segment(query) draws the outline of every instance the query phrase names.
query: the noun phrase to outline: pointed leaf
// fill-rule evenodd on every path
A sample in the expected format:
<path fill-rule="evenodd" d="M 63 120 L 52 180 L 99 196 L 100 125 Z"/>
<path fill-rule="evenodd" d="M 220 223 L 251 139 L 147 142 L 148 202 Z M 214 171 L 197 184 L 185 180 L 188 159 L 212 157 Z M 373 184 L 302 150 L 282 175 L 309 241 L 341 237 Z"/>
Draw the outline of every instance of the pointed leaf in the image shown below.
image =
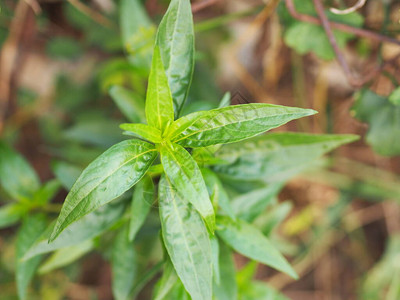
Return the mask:
<path fill-rule="evenodd" d="M 219 105 L 218 108 L 223 108 L 228 106 L 231 105 L 231 94 L 230 92 L 226 92 L 221 100 Z"/>
<path fill-rule="evenodd" d="M 81 168 L 66 162 L 60 161 L 56 161 L 52 163 L 52 170 L 56 177 L 61 183 L 65 189 L 70 190 L 77 179 L 82 172 Z"/>
<path fill-rule="evenodd" d="M 174 103 L 175 117 L 179 116 L 188 94 L 191 84 L 194 67 L 194 36 L 193 21 L 190 0 L 172 0 L 167 11 L 162 20 L 159 26 L 156 38 L 156 44 L 159 46 L 170 86 Z"/>
<path fill-rule="evenodd" d="M 128 232 L 128 226 L 124 226 L 120 231 L 117 236 L 113 245 L 111 265 L 112 267 L 112 288 L 113 294 L 116 300 L 126 300 L 130 299 L 129 295 L 133 289 L 135 281 L 139 278 L 138 265 L 138 258 L 132 242 L 129 241 Z"/>
<path fill-rule="evenodd" d="M 152 206 L 154 201 L 154 197 L 155 189 L 152 179 L 148 176 L 144 176 L 140 182 L 136 186 L 132 197 L 131 212 L 130 217 L 129 238 L 132 242 L 140 228 L 143 224 Z"/>
<path fill-rule="evenodd" d="M 213 288 L 215 300 L 236 300 L 238 297 L 238 289 L 236 280 L 235 275 L 236 271 L 231 251 L 224 243 L 220 242 L 219 245 L 220 250 L 219 257 L 220 279 L 221 277 L 220 283 L 214 282 Z"/>
<path fill-rule="evenodd" d="M 162 147 L 160 151 L 162 164 L 165 172 L 169 180 L 181 196 L 192 204 L 204 219 L 210 231 L 213 232 L 215 225 L 215 217 L 213 208 L 200 169 L 189 153 L 185 149 L 178 145 L 169 143 Z"/>
<path fill-rule="evenodd" d="M 174 113 L 171 92 L 168 84 L 168 80 L 163 65 L 159 48 L 156 46 L 154 50 L 152 65 L 150 73 L 146 99 L 146 117 L 148 125 L 156 128 L 163 132 L 167 126 L 173 122 L 174 118 Z"/>
<path fill-rule="evenodd" d="M 157 153 L 151 144 L 137 140 L 127 140 L 115 145 L 102 154 L 85 169 L 72 188 L 65 201 L 53 232 L 49 240 L 52 241 L 68 226 L 82 217 L 121 195 L 132 187 L 135 183 L 141 179 L 156 157 Z"/>
<path fill-rule="evenodd" d="M 37 174 L 22 156 L 16 152 L 3 142 L 0 141 L 0 184 L 10 197 L 16 200 L 28 200 L 32 198 L 34 194 L 40 187 L 40 181 Z"/>
<path fill-rule="evenodd" d="M 201 112 L 192 113 L 177 120 L 172 124 L 168 131 L 167 136 L 174 142 L 186 147 L 204 147 L 212 145 L 236 142 L 245 139 L 255 136 L 261 133 L 280 126 L 292 120 L 311 115 L 316 113 L 315 111 L 308 109 L 295 108 L 268 104 L 256 103 L 250 104 L 238 105 Z"/>
<path fill-rule="evenodd" d="M 156 143 L 160 143 L 162 138 L 161 137 L 161 131 L 158 129 L 154 127 L 145 124 L 135 123 L 137 124 L 130 123 L 120 124 L 120 128 L 129 132 L 131 132 L 138 135 L 151 142 Z"/>
<path fill-rule="evenodd" d="M 239 219 L 236 222 L 228 217 L 219 216 L 217 220 L 217 232 L 224 242 L 229 245 L 238 252 L 243 255 L 286 273 L 295 279 L 299 277 L 286 260 L 262 233 L 256 228 Z"/>
<path fill-rule="evenodd" d="M 25 260 L 35 256 L 39 254 L 46 253 L 59 249 L 75 245 L 98 236 L 119 221 L 126 207 L 125 199 L 120 199 L 105 205 L 81 218 L 70 226 L 59 235 L 53 242 L 49 243 L 48 242 L 50 235 L 54 230 L 55 222 L 52 223 L 35 242 L 26 253 L 23 258 Z"/>
<path fill-rule="evenodd" d="M 212 267 L 211 248 L 207 230 L 199 215 L 192 205 L 183 199 L 166 177 L 162 177 L 159 186 L 159 193 L 160 215 L 162 227 L 162 234 L 165 246 L 177 273 L 183 284 L 191 296 L 193 300 L 209 300 L 212 296 Z"/>
<path fill-rule="evenodd" d="M 298 133 L 270 133 L 240 143 L 223 146 L 220 150 L 216 152 L 216 157 L 229 162 L 228 164 L 215 166 L 214 171 L 225 177 L 243 180 L 263 180 L 269 182 L 276 182 L 283 181 L 297 174 L 309 166 L 309 164 L 326 153 L 342 145 L 356 140 L 358 137 L 354 135 L 317 135 Z"/>
<path fill-rule="evenodd" d="M 18 232 L 17 236 L 16 249 L 16 280 L 17 290 L 19 298 L 23 300 L 27 298 L 26 291 L 30 282 L 32 279 L 36 270 L 40 263 L 42 257 L 35 257 L 25 261 L 22 261 L 21 259 L 45 228 L 46 224 L 45 219 L 43 215 L 34 215 L 25 219 L 21 227 Z"/>
<path fill-rule="evenodd" d="M 114 86 L 109 91 L 110 95 L 120 110 L 123 114 L 130 122 L 137 123 L 143 123 L 146 121 L 145 114 L 145 102 L 143 98 L 139 95 L 120 86 Z M 129 2 L 134 2 L 133 0 Z"/>

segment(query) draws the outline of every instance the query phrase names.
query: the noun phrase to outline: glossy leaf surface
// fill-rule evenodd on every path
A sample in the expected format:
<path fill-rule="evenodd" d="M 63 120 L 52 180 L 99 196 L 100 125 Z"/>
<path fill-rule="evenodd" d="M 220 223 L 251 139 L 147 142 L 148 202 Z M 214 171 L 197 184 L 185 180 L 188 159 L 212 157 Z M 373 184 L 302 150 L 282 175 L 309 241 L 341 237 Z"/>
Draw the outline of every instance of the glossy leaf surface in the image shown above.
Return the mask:
<path fill-rule="evenodd" d="M 131 132 L 138 135 L 151 142 L 156 143 L 160 143 L 161 141 L 161 131 L 158 129 L 154 127 L 145 124 L 135 123 L 137 124 L 130 123 L 120 124 L 120 128 L 129 132 Z"/>
<path fill-rule="evenodd" d="M 12 149 L 6 144 L 0 141 L 0 183 L 4 190 L 15 200 L 29 200 L 40 187 L 40 182 L 36 173 L 23 157 Z"/>
<path fill-rule="evenodd" d="M 174 118 L 174 113 L 171 92 L 168 83 L 168 81 L 160 54 L 160 49 L 156 46 L 154 49 L 152 64 L 149 79 L 146 100 L 146 107 L 145 107 L 147 123 L 151 126 L 156 128 L 163 132 L 167 126 L 173 122 Z"/>
<path fill-rule="evenodd" d="M 106 151 L 86 168 L 75 183 L 67 197 L 63 206 L 50 240 L 53 241 L 66 227 L 94 210 L 116 198 L 132 187 L 145 173 L 152 163 L 157 154 L 155 150 L 151 144 L 137 140 L 127 140 L 115 145 Z"/>
<path fill-rule="evenodd" d="M 307 168 L 310 163 L 324 154 L 342 145 L 358 139 L 356 135 L 315 135 L 299 133 L 270 133 L 240 143 L 223 146 L 216 154 L 217 157 L 228 162 L 227 164 L 215 166 L 213 169 L 222 176 L 243 180 L 263 180 L 269 182 L 277 182 L 285 180 Z"/>
<path fill-rule="evenodd" d="M 181 195 L 164 176 L 159 183 L 159 195 L 160 215 L 162 227 L 162 234 L 165 246 L 176 271 L 184 286 L 191 296 L 193 300 L 209 300 L 212 296 L 212 267 L 211 248 L 207 230 L 200 216 L 191 204 L 184 200 Z"/>
<path fill-rule="evenodd" d="M 172 0 L 166 13 L 160 23 L 156 38 L 156 43 L 159 47 L 167 75 L 169 84 L 172 94 L 174 106 L 175 116 L 179 115 L 187 97 L 191 83 L 194 66 L 194 36 L 193 21 L 190 0 Z"/>
<path fill-rule="evenodd" d="M 246 222 L 240 220 L 234 221 L 228 217 L 219 216 L 217 220 L 217 232 L 224 242 L 243 255 L 286 273 L 294 278 L 298 278 L 296 273 L 285 259 L 259 230 Z"/>
<path fill-rule="evenodd" d="M 144 176 L 140 182 L 136 186 L 133 194 L 131 208 L 130 216 L 129 237 L 130 241 L 133 241 L 136 235 L 140 228 L 143 224 L 150 210 L 154 203 L 155 199 L 154 197 L 155 189 L 152 179 L 148 176 Z"/>
<path fill-rule="evenodd" d="M 179 119 L 173 123 L 168 132 L 168 135 L 172 141 L 186 147 L 204 147 L 212 145 L 235 142 L 255 136 L 261 133 L 280 126 L 292 120 L 315 114 L 313 110 L 288 107 L 258 103 L 248 104 L 232 106 L 201 112 L 192 113 Z"/>
<path fill-rule="evenodd" d="M 182 147 L 176 144 L 171 144 L 169 143 L 161 148 L 161 161 L 166 175 L 181 197 L 192 204 L 204 219 L 210 231 L 213 232 L 215 225 L 215 219 L 214 210 L 212 205 L 200 170 L 196 163 L 188 152 Z"/>

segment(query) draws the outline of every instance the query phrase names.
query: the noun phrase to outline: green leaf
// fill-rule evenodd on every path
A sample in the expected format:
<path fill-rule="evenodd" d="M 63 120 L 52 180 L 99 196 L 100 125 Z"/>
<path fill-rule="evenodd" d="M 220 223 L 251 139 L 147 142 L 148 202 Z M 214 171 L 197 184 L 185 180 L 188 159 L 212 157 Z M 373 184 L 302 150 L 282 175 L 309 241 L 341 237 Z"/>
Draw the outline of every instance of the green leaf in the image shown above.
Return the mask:
<path fill-rule="evenodd" d="M 378 154 L 385 156 L 394 156 L 400 154 L 400 139 L 398 138 L 400 135 L 400 106 L 396 105 L 389 101 L 386 97 L 380 96 L 369 90 L 362 90 L 358 95 L 353 109 L 355 113 L 355 117 L 364 122 L 369 123 L 369 129 L 366 138 L 367 141 Z"/>
<path fill-rule="evenodd" d="M 274 206 L 266 213 L 262 214 L 252 223 L 256 226 L 261 229 L 264 235 L 269 236 L 275 228 L 277 228 L 283 221 L 287 216 L 291 210 L 293 205 L 289 202 L 284 202 Z"/>
<path fill-rule="evenodd" d="M 34 215 L 25 219 L 21 227 L 18 232 L 17 236 L 16 249 L 16 281 L 18 296 L 21 300 L 27 299 L 26 295 L 26 291 L 33 277 L 35 272 L 41 261 L 41 257 L 35 257 L 28 260 L 22 261 L 21 259 L 45 228 L 46 224 L 45 219 L 43 215 Z"/>
<path fill-rule="evenodd" d="M 152 299 L 155 300 L 163 300 L 167 296 L 174 286 L 177 281 L 179 280 L 176 273 L 172 263 L 169 258 L 165 261 L 165 262 L 162 276 L 156 285 L 154 295 Z"/>
<path fill-rule="evenodd" d="M 400 106 L 400 87 L 399 87 L 393 91 L 389 97 L 389 101 L 394 105 L 396 106 Z"/>
<path fill-rule="evenodd" d="M 156 43 L 159 47 L 167 75 L 170 88 L 172 93 L 175 115 L 177 118 L 179 116 L 188 94 L 191 84 L 194 67 L 194 36 L 193 21 L 190 0 L 172 0 L 166 13 L 160 23 L 156 38 Z"/>
<path fill-rule="evenodd" d="M 281 11 L 281 18 L 283 22 L 287 27 L 284 36 L 284 40 L 287 45 L 292 48 L 298 53 L 302 55 L 312 52 L 316 54 L 320 59 L 331 60 L 335 58 L 335 53 L 324 30 L 321 26 L 295 20 L 289 14 L 287 11 Z M 363 23 L 363 16 L 356 12 L 350 13 L 352 14 L 340 15 L 334 14 L 327 10 L 326 14 L 329 20 L 350 25 L 353 27 L 361 27 Z M 299 13 L 317 16 L 315 9 L 311 0 L 295 0 L 294 2 L 296 9 Z M 347 42 L 353 38 L 354 34 L 344 32 L 337 30 L 333 30 L 334 35 L 337 43 L 340 48 L 344 48 Z"/>
<path fill-rule="evenodd" d="M 173 122 L 174 118 L 173 103 L 170 89 L 168 83 L 168 79 L 166 75 L 161 57 L 159 48 L 155 46 L 152 63 L 148 84 L 146 100 L 146 108 L 145 106 L 147 124 L 158 129 L 163 133 L 166 128 Z"/>
<path fill-rule="evenodd" d="M 248 283 L 246 286 L 241 289 L 240 294 L 240 299 L 243 300 L 257 300 L 261 299 L 266 300 L 289 300 L 289 298 L 272 288 L 267 285 L 263 282 L 259 281 L 255 281 Z"/>
<path fill-rule="evenodd" d="M 181 196 L 167 178 L 162 177 L 159 186 L 159 194 L 160 214 L 162 229 L 162 234 L 165 246 L 176 271 L 184 286 L 191 296 L 193 300 L 197 300 L 201 299 L 208 300 L 212 298 L 212 261 L 210 241 L 207 230 L 202 220 L 196 210 L 186 201 Z"/>
<path fill-rule="evenodd" d="M 9 226 L 11 226 L 17 223 L 20 219 L 22 215 L 22 213 L 20 205 L 16 204 L 7 204 L 0 207 L 0 229 L 5 228 Z"/>
<path fill-rule="evenodd" d="M 133 65 L 141 68 L 148 71 L 151 61 L 151 56 L 153 48 L 155 35 L 155 28 L 147 14 L 146 10 L 143 6 L 142 1 L 138 0 L 122 0 L 120 6 L 120 22 L 123 42 L 127 51 L 131 54 L 129 58 Z"/>
<path fill-rule="evenodd" d="M 55 37 L 47 41 L 46 48 L 46 52 L 49 56 L 57 58 L 69 59 L 73 59 L 78 57 L 82 54 L 83 50 L 80 43 L 76 39 L 63 37 Z"/>
<path fill-rule="evenodd" d="M 143 224 L 152 206 L 154 201 L 154 197 L 155 189 L 152 179 L 148 176 L 144 176 L 140 182 L 136 186 L 132 198 L 130 218 L 129 237 L 130 241 L 133 241 L 136 235 L 140 228 Z"/>
<path fill-rule="evenodd" d="M 52 200 L 58 192 L 60 190 L 61 184 L 57 179 L 53 179 L 53 180 L 48 181 L 34 194 L 33 198 L 33 202 L 34 202 L 40 205 L 44 205 Z"/>
<path fill-rule="evenodd" d="M 120 110 L 129 121 L 135 123 L 145 123 L 146 119 L 145 114 L 145 102 L 140 95 L 132 91 L 126 89 L 120 86 L 114 86 L 109 91 L 110 95 Z M 134 0 L 129 2 L 135 2 Z"/>
<path fill-rule="evenodd" d="M 37 239 L 24 256 L 24 260 L 28 259 L 42 253 L 47 253 L 59 249 L 75 245 L 98 236 L 102 233 L 107 230 L 120 219 L 126 207 L 126 202 L 119 200 L 115 201 L 105 205 L 81 218 L 66 229 L 52 242 L 48 243 L 49 238 L 54 229 L 54 223 L 49 226 L 41 236 Z"/>
<path fill-rule="evenodd" d="M 52 170 L 56 177 L 61 183 L 65 189 L 70 190 L 82 171 L 82 169 L 81 168 L 66 162 L 60 161 L 54 161 L 52 164 Z"/>
<path fill-rule="evenodd" d="M 217 201 L 218 205 L 222 208 L 223 212 L 225 213 L 233 219 L 237 218 L 236 217 L 231 205 L 228 194 L 226 192 L 221 182 L 216 174 L 209 169 L 203 168 L 202 167 L 201 171 L 205 182 L 208 189 L 209 195 L 215 194 L 213 196 L 217 197 Z"/>
<path fill-rule="evenodd" d="M 192 113 L 179 119 L 173 123 L 168 131 L 167 136 L 174 142 L 186 147 L 204 147 L 212 145 L 230 143 L 235 142 L 255 136 L 261 133 L 280 126 L 292 120 L 311 115 L 316 113 L 314 110 L 288 107 L 258 103 L 248 104 L 232 106 L 201 112 Z"/>
<path fill-rule="evenodd" d="M 273 203 L 284 184 L 279 183 L 275 183 L 269 185 L 266 187 L 259 189 L 240 195 L 232 199 L 232 208 L 235 214 L 240 218 L 248 222 L 253 221 L 256 217 L 262 213 L 268 205 Z"/>
<path fill-rule="evenodd" d="M 216 157 L 229 162 L 229 164 L 214 166 L 213 170 L 224 177 L 243 180 L 263 180 L 269 182 L 277 182 L 284 181 L 304 170 L 315 160 L 324 154 L 342 145 L 358 139 L 356 135 L 315 135 L 299 133 L 269 133 L 249 140 L 234 144 L 224 146 L 216 153 Z"/>
<path fill-rule="evenodd" d="M 112 288 L 113 294 L 116 300 L 125 300 L 130 299 L 129 295 L 133 289 L 135 280 L 137 280 L 139 276 L 138 263 L 138 258 L 133 243 L 129 241 L 128 230 L 128 226 L 124 226 L 120 231 L 115 239 L 113 247 L 111 264 L 112 268 Z"/>
<path fill-rule="evenodd" d="M 53 232 L 49 240 L 51 242 L 67 227 L 71 224 L 87 214 L 118 197 L 131 188 L 135 183 L 141 179 L 156 157 L 157 153 L 151 144 L 137 140 L 127 140 L 115 145 L 102 154 L 85 169 L 72 188 L 65 201 Z"/>
<path fill-rule="evenodd" d="M 82 257 L 86 254 L 90 252 L 95 246 L 92 240 L 87 240 L 75 245 L 64 248 L 58 250 L 49 257 L 40 267 L 38 271 L 39 274 L 44 274 L 63 267 L 68 265 Z"/>
<path fill-rule="evenodd" d="M 220 253 L 218 240 L 216 236 L 214 235 L 215 236 L 211 236 L 210 239 L 212 254 L 213 274 L 214 275 L 213 277 L 214 281 L 219 285 L 221 280 L 220 275 L 219 256 Z"/>
<path fill-rule="evenodd" d="M 217 232 L 224 242 L 231 246 L 234 249 L 241 254 L 255 260 L 272 267 L 287 274 L 296 279 L 299 277 L 286 260 L 275 248 L 265 236 L 256 228 L 238 219 L 236 222 L 228 217 L 219 216 L 217 219 Z"/>
<path fill-rule="evenodd" d="M 234 262 L 231 251 L 224 243 L 220 242 L 219 245 L 220 250 L 219 254 L 219 258 L 220 278 L 221 278 L 220 283 L 216 283 L 216 281 L 214 281 L 213 289 L 215 298 L 215 300 L 236 300 L 238 297 L 238 289 L 236 280 L 235 275 L 236 272 Z"/>
<path fill-rule="evenodd" d="M 30 200 L 38 189 L 40 188 L 40 181 L 37 174 L 21 155 L 17 153 L 4 143 L 0 141 L 0 183 L 9 196 L 16 200 Z"/>
<path fill-rule="evenodd" d="M 209 197 L 200 169 L 189 153 L 179 145 L 168 143 L 168 144 L 160 148 L 161 160 L 166 175 L 181 197 L 182 197 L 191 203 L 204 219 L 210 232 L 214 232 L 215 226 L 215 217 L 214 210 Z"/>
<path fill-rule="evenodd" d="M 158 129 L 154 127 L 144 124 L 136 123 L 138 124 L 127 123 L 119 125 L 121 126 L 119 127 L 124 130 L 128 131 L 128 134 L 132 133 L 136 134 L 145 139 L 151 142 L 156 143 L 161 143 L 162 138 L 161 135 L 161 131 Z"/>

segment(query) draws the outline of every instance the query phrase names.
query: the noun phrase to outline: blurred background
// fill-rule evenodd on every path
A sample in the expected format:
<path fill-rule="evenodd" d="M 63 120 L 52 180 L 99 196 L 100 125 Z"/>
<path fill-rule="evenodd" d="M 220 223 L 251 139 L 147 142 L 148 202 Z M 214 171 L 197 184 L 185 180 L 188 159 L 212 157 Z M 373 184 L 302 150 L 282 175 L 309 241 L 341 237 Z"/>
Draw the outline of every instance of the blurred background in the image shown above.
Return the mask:
<path fill-rule="evenodd" d="M 340 148 L 291 180 L 279 195 L 279 203 L 271 213 L 280 225 L 274 234 L 280 248 L 289 258 L 300 277 L 298 282 L 264 267 L 258 267 L 256 277 L 279 289 L 290 299 L 400 299 L 400 106 L 399 73 L 400 35 L 400 2 L 395 0 L 367 0 L 354 12 L 343 14 L 328 11 L 330 7 L 344 9 L 357 4 L 354 0 L 322 1 L 331 24 L 347 24 L 347 28 L 333 32 L 338 52 L 332 48 L 325 29 L 319 23 L 313 0 L 197 0 L 192 2 L 196 36 L 196 70 L 185 113 L 214 108 L 228 90 L 233 104 L 261 102 L 315 109 L 319 114 L 281 127 L 278 131 L 292 131 L 314 133 L 350 133 L 360 135 L 359 141 Z M 132 97 L 143 97 L 156 27 L 169 4 L 168 0 L 124 1 L 102 0 L 0 0 L 0 138 L 13 145 L 30 163 L 43 181 L 53 178 L 57 163 L 61 161 L 84 167 L 106 149 L 123 138 L 118 125 L 126 120 L 117 107 L 125 105 L 116 94 L 127 93 Z M 42 275 L 37 279 L 42 299 L 112 299 L 109 266 L 97 253 L 93 253 L 65 269 Z M 0 230 L 0 299 L 14 299 L 15 289 L 13 282 L 12 243 L 15 229 Z M 135 38 L 126 39 L 129 32 L 123 22 L 131 17 L 140 24 Z M 64 201 L 66 190 L 57 194 L 57 203 Z M 244 266 L 244 258 L 236 256 L 237 268 Z M 127 86 L 131 92 L 114 87 Z"/>

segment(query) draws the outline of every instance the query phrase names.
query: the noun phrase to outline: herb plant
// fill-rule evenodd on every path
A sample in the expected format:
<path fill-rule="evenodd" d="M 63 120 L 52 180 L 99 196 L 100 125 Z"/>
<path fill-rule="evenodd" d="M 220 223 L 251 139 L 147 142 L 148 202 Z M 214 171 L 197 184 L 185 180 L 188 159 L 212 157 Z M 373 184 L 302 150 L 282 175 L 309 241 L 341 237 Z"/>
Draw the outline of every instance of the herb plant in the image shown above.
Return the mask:
<path fill-rule="evenodd" d="M 69 191 L 57 220 L 48 225 L 49 201 L 60 186 L 57 180 L 41 187 L 36 175 L 22 158 L 5 145 L 0 144 L 0 179 L 6 194 L 20 202 L 2 207 L 0 213 L 0 227 L 6 227 L 23 219 L 18 235 L 16 279 L 20 299 L 26 299 L 26 289 L 37 268 L 39 273 L 43 274 L 67 265 L 94 249 L 99 249 L 112 264 L 113 296 L 119 300 L 134 298 L 143 287 L 162 270 L 162 274 L 153 291 L 153 299 L 262 299 L 278 293 L 262 283 L 252 280 L 257 261 L 297 279 L 296 273 L 269 237 L 272 230 L 279 222 L 264 224 L 260 218 L 267 207 L 273 203 L 286 181 L 311 165 L 325 153 L 357 138 L 351 135 L 315 135 L 296 133 L 283 133 L 261 134 L 293 120 L 314 114 L 315 110 L 256 103 L 229 106 L 225 96 L 219 108 L 183 115 L 183 109 L 191 84 L 195 62 L 193 21 L 189 0 L 172 0 L 156 34 L 145 103 L 123 88 L 115 85 L 110 92 L 123 112 L 131 122 L 119 126 L 129 138 L 114 145 L 96 159 L 76 178 L 80 170 L 61 163 L 54 166 L 54 173 Z M 232 250 L 251 259 L 250 263 L 236 274 Z M 8 182 L 10 170 L 22 172 L 16 175 L 20 180 Z M 50 252 L 54 252 L 41 266 L 41 259 Z M 153 248 L 158 249 L 155 260 L 151 255 Z M 152 30 L 142 30 L 146 36 L 151 35 Z M 137 37 L 125 46 L 137 44 Z"/>

